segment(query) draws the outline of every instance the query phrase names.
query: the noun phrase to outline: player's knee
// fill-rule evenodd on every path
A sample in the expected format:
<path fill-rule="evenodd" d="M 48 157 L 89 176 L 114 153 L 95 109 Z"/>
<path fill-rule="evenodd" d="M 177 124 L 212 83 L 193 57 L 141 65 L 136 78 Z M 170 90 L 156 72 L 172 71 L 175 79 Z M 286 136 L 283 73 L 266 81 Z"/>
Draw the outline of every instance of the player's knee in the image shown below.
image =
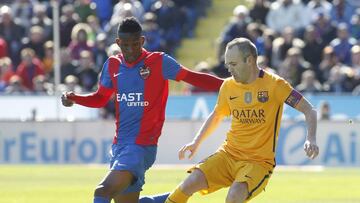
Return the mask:
<path fill-rule="evenodd" d="M 247 184 L 239 184 L 241 185 L 232 186 L 229 191 L 226 198 L 226 203 L 241 203 L 245 201 L 248 196 L 247 188 Z"/>
<path fill-rule="evenodd" d="M 194 170 L 188 178 L 181 184 L 180 188 L 185 194 L 190 195 L 202 189 L 206 189 L 207 188 L 207 184 L 206 179 L 203 173 L 199 170 Z"/>
<path fill-rule="evenodd" d="M 112 185 L 99 184 L 101 185 L 99 185 L 95 188 L 94 195 L 95 196 L 108 197 L 108 198 L 112 197 L 115 192 L 116 192 L 116 188 L 112 187 L 110 186 Z"/>
<path fill-rule="evenodd" d="M 242 203 L 246 200 L 246 196 L 244 195 L 233 193 L 228 193 L 227 197 L 226 198 L 226 203 Z"/>

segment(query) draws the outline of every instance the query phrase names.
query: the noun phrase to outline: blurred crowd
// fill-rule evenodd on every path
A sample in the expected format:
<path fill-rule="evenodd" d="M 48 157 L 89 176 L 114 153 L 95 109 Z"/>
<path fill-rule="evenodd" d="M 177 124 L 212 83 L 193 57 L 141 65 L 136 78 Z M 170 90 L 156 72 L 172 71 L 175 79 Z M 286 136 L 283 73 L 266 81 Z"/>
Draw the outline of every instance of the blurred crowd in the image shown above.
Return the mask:
<path fill-rule="evenodd" d="M 61 71 L 59 91 L 75 91 L 79 93 L 93 91 L 96 87 L 99 73 L 107 57 L 120 52 L 118 46 L 114 44 L 117 33 L 117 26 L 124 17 L 134 16 L 141 21 L 146 39 L 145 48 L 150 51 L 165 51 L 172 56 L 183 38 L 192 37 L 197 20 L 205 15 L 205 11 L 211 4 L 211 0 L 76 0 L 57 0 L 59 4 L 60 21 Z M 36 94 L 51 95 L 54 91 L 54 65 L 53 18 L 51 1 L 45 0 L 1 0 L 0 5 L 0 94 Z"/>
<path fill-rule="evenodd" d="M 351 93 L 360 96 L 360 0 L 247 0 L 248 5 L 239 5 L 234 8 L 233 15 L 217 40 L 217 61 L 215 65 L 202 61 L 195 66 L 195 70 L 215 74 L 221 77 L 228 77 L 229 73 L 224 66 L 224 51 L 227 43 L 237 37 L 246 37 L 252 40 L 258 48 L 259 56 L 258 60 L 259 66 L 275 72 L 286 79 L 301 92 L 308 93 L 330 92 L 334 94 Z M 145 48 L 151 51 L 165 51 L 172 56 L 184 37 L 193 37 L 197 20 L 205 15 L 207 8 L 212 5 L 210 0 L 58 0 L 60 16 L 61 73 L 59 91 L 89 92 L 96 88 L 98 74 L 108 56 L 121 52 L 115 42 L 117 26 L 122 19 L 129 16 L 135 16 L 141 21 L 146 39 Z M 54 90 L 54 61 L 53 22 L 51 1 L 39 0 L 19 0 L 9 1 L 3 0 L 0 4 L 0 93 L 9 94 L 52 94 Z M 202 90 L 190 87 L 190 93 L 204 92 Z"/>
<path fill-rule="evenodd" d="M 360 0 L 276 0 L 272 1 L 264 0 L 251 0 L 250 6 L 239 5 L 234 8 L 232 18 L 226 26 L 218 40 L 218 63 L 213 66 L 207 65 L 206 71 L 210 71 L 221 77 L 230 76 L 224 65 L 224 51 L 227 43 L 237 37 L 247 37 L 256 45 L 259 53 L 258 63 L 260 67 L 276 72 L 288 81 L 302 93 L 312 93 L 327 92 L 334 94 L 352 93 L 360 96 Z"/>

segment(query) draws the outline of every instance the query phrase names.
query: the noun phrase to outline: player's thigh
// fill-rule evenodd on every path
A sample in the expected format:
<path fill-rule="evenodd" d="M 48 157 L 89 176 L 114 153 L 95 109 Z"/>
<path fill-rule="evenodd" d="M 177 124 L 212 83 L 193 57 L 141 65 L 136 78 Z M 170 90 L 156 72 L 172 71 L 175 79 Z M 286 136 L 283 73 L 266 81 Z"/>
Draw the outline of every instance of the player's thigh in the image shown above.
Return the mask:
<path fill-rule="evenodd" d="M 226 153 L 222 151 L 219 151 L 205 159 L 194 167 L 202 171 L 205 176 L 205 177 L 207 184 L 207 188 L 200 191 L 201 194 L 208 194 L 216 191 L 220 189 L 225 187 L 229 187 L 233 182 L 234 180 L 234 176 L 232 173 L 232 160 Z"/>
<path fill-rule="evenodd" d="M 100 185 L 106 187 L 117 188 L 117 190 L 121 191 L 125 188 L 129 186 L 132 182 L 134 178 L 133 174 L 131 172 L 127 171 L 122 171 L 112 170 L 107 173 L 107 174 L 104 178 L 99 184 Z"/>
<path fill-rule="evenodd" d="M 248 186 L 246 182 L 235 182 L 230 186 L 226 199 L 226 203 L 241 203 L 243 202 L 247 199 L 248 195 Z"/>
<path fill-rule="evenodd" d="M 180 188 L 184 193 L 188 194 L 192 194 L 200 190 L 202 190 L 208 188 L 207 181 L 205 176 L 202 171 L 198 169 L 194 169 L 190 175 L 186 178 L 180 186 Z"/>
<path fill-rule="evenodd" d="M 260 164 L 259 163 L 243 161 L 243 163 L 239 162 L 237 166 L 238 168 L 236 173 L 235 182 L 241 183 L 242 182 L 246 182 L 248 187 L 248 200 L 252 199 L 254 197 L 260 193 L 264 190 L 272 173 L 272 169 L 266 168 L 264 167 Z"/>
<path fill-rule="evenodd" d="M 133 192 L 125 194 L 120 194 L 116 195 L 113 199 L 115 203 L 138 203 L 139 199 L 139 196 L 140 192 Z"/>

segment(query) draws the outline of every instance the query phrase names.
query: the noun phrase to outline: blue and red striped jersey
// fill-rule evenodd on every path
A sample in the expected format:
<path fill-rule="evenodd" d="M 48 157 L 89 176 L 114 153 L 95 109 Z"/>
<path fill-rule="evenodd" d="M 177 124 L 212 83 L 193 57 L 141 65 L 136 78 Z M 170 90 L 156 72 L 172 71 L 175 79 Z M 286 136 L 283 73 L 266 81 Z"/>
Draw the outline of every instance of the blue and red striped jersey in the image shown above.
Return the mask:
<path fill-rule="evenodd" d="M 103 69 L 100 75 L 100 85 L 114 90 L 115 94 L 116 120 L 116 133 L 114 139 L 114 144 L 119 143 L 129 144 L 134 143 L 141 145 L 156 145 L 160 136 L 165 118 L 165 111 L 168 95 L 168 79 L 175 80 L 181 73 L 183 69 L 181 65 L 174 59 L 165 53 L 159 52 L 148 52 L 144 48 L 141 55 L 134 63 L 130 64 L 125 61 L 122 55 L 112 56 L 104 63 Z"/>

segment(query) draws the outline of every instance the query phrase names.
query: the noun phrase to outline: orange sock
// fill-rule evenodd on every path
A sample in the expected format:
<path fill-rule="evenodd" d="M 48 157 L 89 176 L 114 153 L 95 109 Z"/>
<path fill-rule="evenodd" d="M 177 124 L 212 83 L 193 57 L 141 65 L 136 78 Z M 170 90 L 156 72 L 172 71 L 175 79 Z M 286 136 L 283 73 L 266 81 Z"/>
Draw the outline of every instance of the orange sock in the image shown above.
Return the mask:
<path fill-rule="evenodd" d="M 190 196 L 187 195 L 178 187 L 176 190 L 171 193 L 165 202 L 166 203 L 186 203 L 188 200 Z"/>

